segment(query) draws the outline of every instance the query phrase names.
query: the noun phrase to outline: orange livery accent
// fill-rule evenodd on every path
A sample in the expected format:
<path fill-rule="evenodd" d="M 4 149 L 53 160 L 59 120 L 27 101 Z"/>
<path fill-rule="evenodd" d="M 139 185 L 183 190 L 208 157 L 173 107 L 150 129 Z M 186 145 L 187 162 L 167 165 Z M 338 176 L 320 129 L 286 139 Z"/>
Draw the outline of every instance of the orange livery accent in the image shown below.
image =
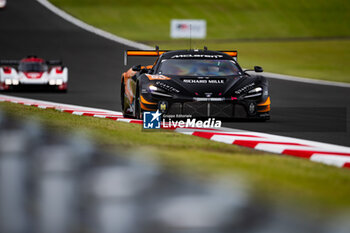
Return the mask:
<path fill-rule="evenodd" d="M 225 53 L 230 56 L 233 57 L 237 57 L 237 51 L 221 51 L 221 52 Z"/>
<path fill-rule="evenodd" d="M 257 105 L 258 106 L 270 105 L 271 104 L 270 97 L 268 97 L 266 101 Z"/>
<path fill-rule="evenodd" d="M 270 97 L 268 97 L 266 101 L 262 103 L 258 104 L 257 103 L 258 108 L 257 111 L 260 112 L 269 112 L 270 110 L 270 103 L 271 105 Z"/>
<path fill-rule="evenodd" d="M 156 51 L 152 50 L 150 51 L 134 50 L 128 50 L 126 54 L 129 56 L 158 56 L 166 52 L 168 51 Z"/>
<path fill-rule="evenodd" d="M 153 111 L 155 111 L 155 109 L 153 109 L 146 107 L 141 101 L 140 105 L 142 110 Z"/>
<path fill-rule="evenodd" d="M 147 76 L 149 80 L 171 80 L 171 78 L 169 77 L 167 77 L 163 75 L 152 75 L 146 74 L 146 76 Z"/>
<path fill-rule="evenodd" d="M 258 106 L 257 112 L 269 112 L 270 110 L 270 105 L 265 105 L 267 106 Z"/>
<path fill-rule="evenodd" d="M 144 98 L 141 94 L 140 98 L 141 96 L 141 102 L 145 104 L 154 105 L 158 104 L 157 103 L 146 101 L 148 100 L 144 99 Z"/>
<path fill-rule="evenodd" d="M 169 52 L 166 50 L 159 51 L 153 50 L 128 50 L 127 52 L 126 50 L 126 55 L 129 56 L 157 56 L 161 55 L 166 52 Z M 219 52 L 225 53 L 230 56 L 233 57 L 237 57 L 237 51 L 221 51 Z"/>

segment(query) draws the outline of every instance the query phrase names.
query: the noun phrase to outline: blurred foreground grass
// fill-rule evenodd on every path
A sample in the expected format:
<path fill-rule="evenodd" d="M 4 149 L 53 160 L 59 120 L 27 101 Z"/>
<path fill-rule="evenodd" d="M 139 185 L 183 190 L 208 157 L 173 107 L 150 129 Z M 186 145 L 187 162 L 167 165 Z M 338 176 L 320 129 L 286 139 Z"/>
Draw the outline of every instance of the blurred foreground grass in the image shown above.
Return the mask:
<path fill-rule="evenodd" d="M 140 150 L 145 152 L 145 156 L 153 156 L 163 164 L 167 169 L 179 172 L 205 181 L 212 178 L 223 175 L 233 181 L 240 176 L 251 182 L 253 192 L 258 197 L 274 201 L 305 210 L 314 210 L 323 211 L 327 210 L 326 214 L 331 214 L 338 211 L 350 209 L 350 170 L 328 166 L 293 157 L 270 154 L 232 145 L 210 141 L 202 138 L 180 134 L 171 131 L 149 132 L 143 132 L 139 124 L 131 124 L 104 119 L 73 115 L 52 110 L 46 110 L 10 103 L 0 103 L 0 109 L 6 111 L 15 116 L 26 117 L 35 117 L 44 123 L 64 131 L 73 131 L 78 130 L 82 131 L 99 142 L 109 147 L 121 146 L 128 150 Z"/>

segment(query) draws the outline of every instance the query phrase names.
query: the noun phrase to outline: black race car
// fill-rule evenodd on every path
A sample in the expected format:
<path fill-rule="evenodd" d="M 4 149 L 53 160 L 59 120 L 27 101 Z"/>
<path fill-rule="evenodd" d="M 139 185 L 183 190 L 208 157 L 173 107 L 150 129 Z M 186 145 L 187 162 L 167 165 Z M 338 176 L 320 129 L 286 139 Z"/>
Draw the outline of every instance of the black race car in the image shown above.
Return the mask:
<path fill-rule="evenodd" d="M 130 56 L 153 56 L 157 57 L 154 65 L 148 66 L 137 65 L 122 74 L 121 81 L 121 101 L 123 116 L 142 119 L 143 111 L 160 111 L 165 116 L 177 117 L 190 116 L 197 118 L 204 118 L 251 119 L 268 120 L 270 116 L 270 99 L 267 80 L 261 75 L 249 74 L 237 64 L 237 51 L 210 51 L 206 49 L 200 50 L 161 51 L 157 49 L 153 51 L 141 51 L 129 50 L 125 52 L 125 64 Z M 253 70 L 257 73 L 264 70 L 256 65 Z"/>

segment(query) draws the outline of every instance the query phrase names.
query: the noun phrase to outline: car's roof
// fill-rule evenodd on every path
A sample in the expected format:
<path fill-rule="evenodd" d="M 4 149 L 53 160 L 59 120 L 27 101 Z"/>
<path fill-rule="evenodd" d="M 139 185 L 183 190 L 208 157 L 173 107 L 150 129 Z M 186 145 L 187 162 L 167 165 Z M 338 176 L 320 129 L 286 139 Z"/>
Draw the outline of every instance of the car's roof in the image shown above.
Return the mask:
<path fill-rule="evenodd" d="M 233 58 L 227 54 L 222 52 L 207 50 L 177 50 L 175 51 L 170 51 L 163 54 L 162 54 L 161 58 L 164 59 L 218 59 L 229 60 L 233 60 Z"/>

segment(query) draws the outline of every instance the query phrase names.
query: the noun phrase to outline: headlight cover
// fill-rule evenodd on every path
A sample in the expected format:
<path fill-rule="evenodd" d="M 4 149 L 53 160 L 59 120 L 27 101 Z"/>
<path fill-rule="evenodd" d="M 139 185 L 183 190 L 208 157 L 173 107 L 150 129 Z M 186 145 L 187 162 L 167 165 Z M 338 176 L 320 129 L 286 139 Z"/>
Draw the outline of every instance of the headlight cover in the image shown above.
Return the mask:
<path fill-rule="evenodd" d="M 5 84 L 7 85 L 11 85 L 12 84 L 12 80 L 10 79 L 5 79 Z"/>
<path fill-rule="evenodd" d="M 50 79 L 52 80 L 49 80 L 49 85 L 56 85 L 56 81 L 54 79 Z"/>
<path fill-rule="evenodd" d="M 151 92 L 158 91 L 158 88 L 157 87 L 153 85 L 149 85 L 149 91 Z"/>
<path fill-rule="evenodd" d="M 15 79 L 13 79 L 12 82 L 13 85 L 19 85 L 19 80 Z"/>
<path fill-rule="evenodd" d="M 151 84 L 151 85 L 148 86 L 148 89 L 151 94 L 154 95 L 166 97 L 172 97 L 172 95 L 168 94 L 167 93 L 164 89 L 163 91 L 163 89 Z"/>
<path fill-rule="evenodd" d="M 256 87 L 254 88 L 249 91 L 248 91 L 247 95 L 244 96 L 244 98 L 250 98 L 257 97 L 262 95 L 263 89 L 262 87 Z"/>
<path fill-rule="evenodd" d="M 52 79 L 50 80 L 49 81 L 49 85 L 62 85 L 63 84 L 63 80 L 61 79 Z"/>
<path fill-rule="evenodd" d="M 57 79 L 56 81 L 56 85 L 62 85 L 63 84 L 63 80 L 61 79 Z"/>

